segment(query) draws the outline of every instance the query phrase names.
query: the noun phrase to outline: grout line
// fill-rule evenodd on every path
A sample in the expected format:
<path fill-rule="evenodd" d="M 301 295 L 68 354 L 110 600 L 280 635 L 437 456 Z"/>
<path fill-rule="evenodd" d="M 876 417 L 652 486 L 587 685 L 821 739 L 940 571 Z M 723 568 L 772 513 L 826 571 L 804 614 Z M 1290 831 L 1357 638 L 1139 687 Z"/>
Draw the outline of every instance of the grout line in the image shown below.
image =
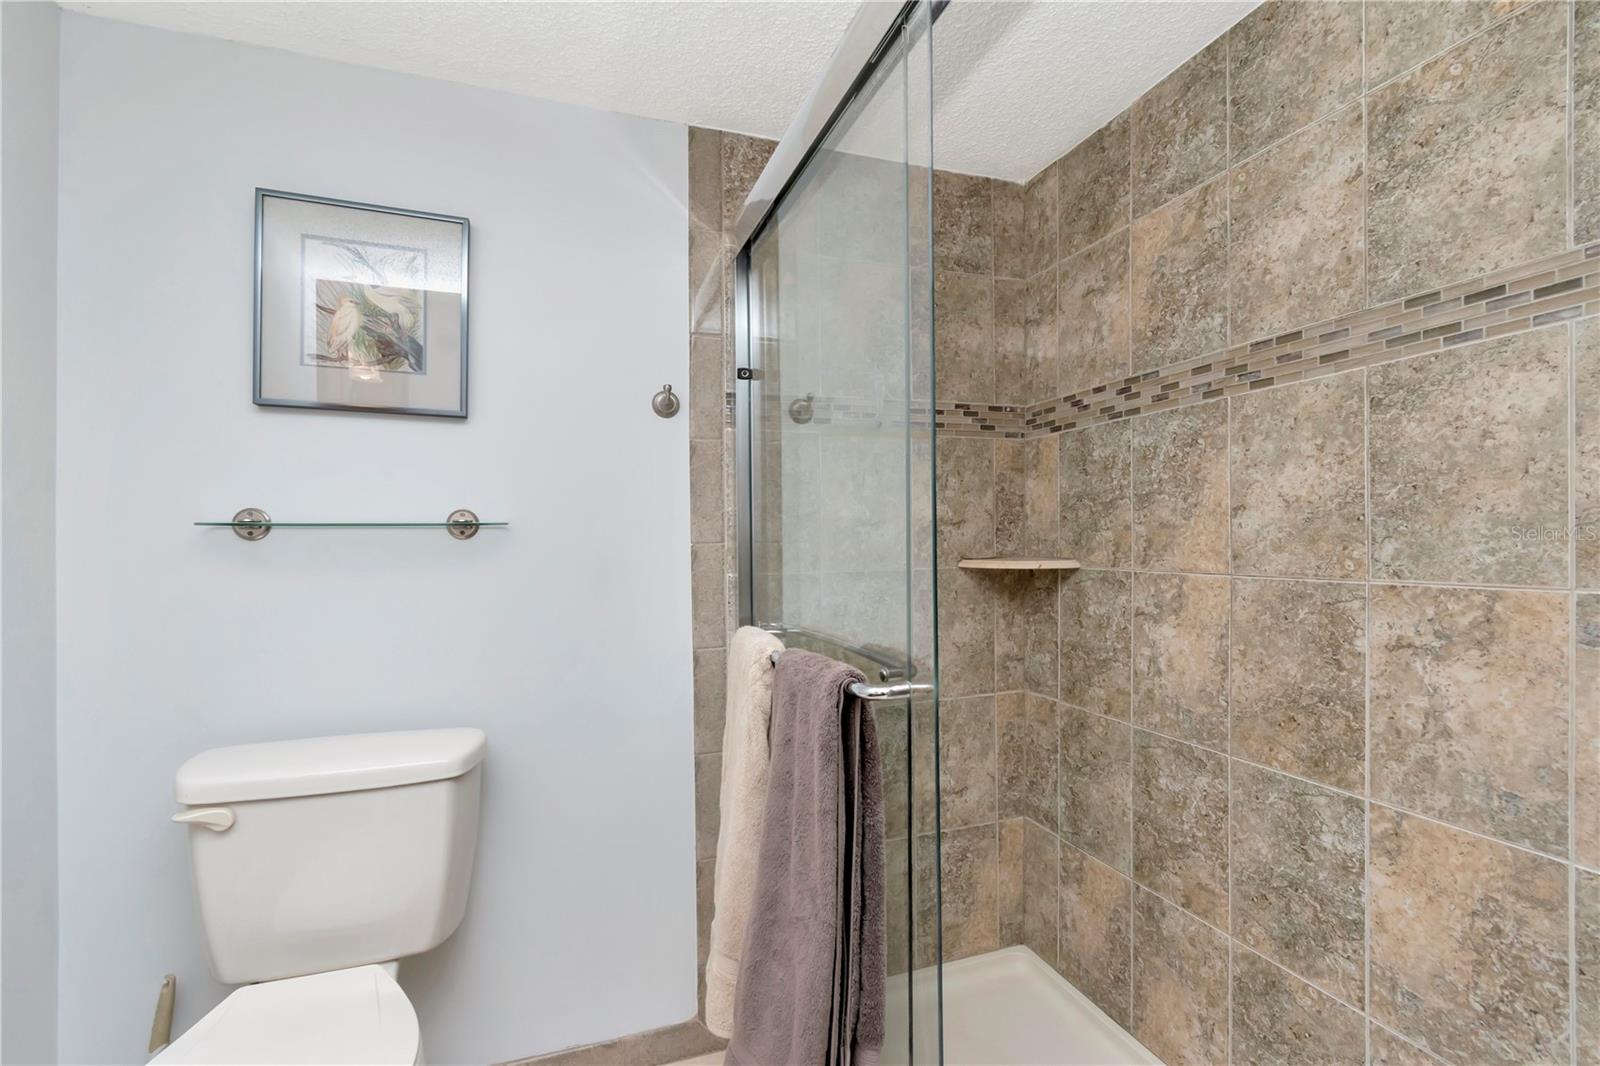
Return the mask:
<path fill-rule="evenodd" d="M 1577 595 L 1568 593 L 1567 774 L 1568 778 L 1567 839 L 1568 869 L 1568 952 L 1569 984 L 1568 1019 L 1571 1066 L 1579 1066 L 1579 971 L 1577 945 L 1577 777 L 1577 716 L 1579 709 L 1577 698 Z M 1575 587 L 1577 578 L 1576 462 L 1578 457 L 1577 436 L 1577 345 L 1576 328 L 1568 326 L 1568 419 L 1567 423 L 1568 479 L 1569 587 Z M 1569 10 L 1569 57 L 1570 49 L 1571 14 Z"/>
<path fill-rule="evenodd" d="M 1142 726 L 1091 709 L 1068 703 L 1063 705 L 1085 714 L 1130 726 L 1135 731 L 1168 741 L 1178 743 L 1261 770 L 1266 771 L 1352 799 L 1459 832 L 1480 839 L 1565 865 L 1576 865 L 1566 858 L 1447 821 L 1435 816 L 1380 799 L 1372 799 L 1349 789 L 1316 780 L 1266 764 L 1237 756 L 1231 756 L 1216 748 Z"/>
<path fill-rule="evenodd" d="M 1566 182 L 1565 222 L 1566 226 L 1566 244 L 1569 249 L 1573 246 L 1576 233 L 1576 151 L 1575 147 L 1576 125 L 1576 75 L 1575 68 L 1576 28 L 1576 3 L 1569 0 L 1567 8 L 1563 93 L 1566 144 L 1565 148 Z"/>
<path fill-rule="evenodd" d="M 1363 1014 L 1369 1021 L 1365 1034 L 1370 1062 L 1371 1050 L 1372 971 L 1372 893 L 1371 828 L 1372 762 L 1371 693 L 1373 628 L 1372 623 L 1372 519 L 1370 461 L 1370 405 L 1369 372 L 1364 367 L 1361 378 L 1362 394 L 1364 525 L 1365 550 L 1363 559 L 1364 587 L 1363 678 L 1363 754 L 1362 811 L 1363 857 L 1362 880 L 1363 923 L 1362 932 L 1363 978 Z"/>
<path fill-rule="evenodd" d="M 1377 84 L 1366 87 L 1365 91 L 1368 95 L 1389 87 L 1456 48 L 1485 35 L 1524 12 L 1539 7 L 1540 3 L 1536 2 L 1518 6 L 1469 34 L 1464 36 Z"/>
<path fill-rule="evenodd" d="M 1185 570 L 1085 565 L 1082 570 L 1098 572 L 1118 571 L 1153 576 L 1202 577 L 1224 577 L 1253 581 L 1310 584 L 1365 585 L 1388 588 L 1402 588 L 1415 587 L 1460 590 L 1544 593 L 1562 595 L 1573 591 L 1586 592 L 1586 588 L 1574 588 L 1569 584 L 1538 586 L 1484 583 L 1431 581 L 1406 579 L 1372 579 L 1306 576 L 1287 576 L 1219 571 Z M 1370 557 L 1370 518 L 1366 523 L 1368 531 Z"/>
<path fill-rule="evenodd" d="M 1235 944 L 1245 952 L 1258 958 L 1302 984 L 1307 986 L 1364 1019 L 1366 1015 L 1363 1009 L 1349 1002 L 1342 997 L 1308 980 L 1292 970 L 1240 940 L 1230 939 L 1230 944 Z"/>

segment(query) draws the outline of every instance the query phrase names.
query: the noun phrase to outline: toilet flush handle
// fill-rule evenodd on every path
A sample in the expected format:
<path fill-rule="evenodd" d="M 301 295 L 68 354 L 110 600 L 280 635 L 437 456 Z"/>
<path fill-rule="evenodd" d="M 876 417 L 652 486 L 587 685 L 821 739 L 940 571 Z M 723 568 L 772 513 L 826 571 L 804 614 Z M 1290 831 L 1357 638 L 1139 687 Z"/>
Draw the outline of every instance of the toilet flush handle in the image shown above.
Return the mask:
<path fill-rule="evenodd" d="M 198 825 L 217 832 L 225 831 L 233 826 L 235 818 L 231 809 L 223 807 L 214 807 L 210 808 L 192 808 L 171 816 L 173 822 Z"/>

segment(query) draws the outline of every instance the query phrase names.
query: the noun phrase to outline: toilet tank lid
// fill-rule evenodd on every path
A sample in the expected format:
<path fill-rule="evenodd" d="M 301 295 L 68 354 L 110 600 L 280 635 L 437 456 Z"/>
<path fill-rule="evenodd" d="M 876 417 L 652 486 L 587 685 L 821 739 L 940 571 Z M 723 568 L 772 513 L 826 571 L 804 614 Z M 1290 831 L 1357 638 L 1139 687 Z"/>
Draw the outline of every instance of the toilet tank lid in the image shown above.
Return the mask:
<path fill-rule="evenodd" d="M 189 759 L 177 770 L 174 795 L 180 804 L 193 805 L 320 795 L 414 784 L 460 776 L 480 763 L 487 747 L 484 731 L 474 728 L 452 728 L 325 737 L 232 746 L 208 750 Z"/>

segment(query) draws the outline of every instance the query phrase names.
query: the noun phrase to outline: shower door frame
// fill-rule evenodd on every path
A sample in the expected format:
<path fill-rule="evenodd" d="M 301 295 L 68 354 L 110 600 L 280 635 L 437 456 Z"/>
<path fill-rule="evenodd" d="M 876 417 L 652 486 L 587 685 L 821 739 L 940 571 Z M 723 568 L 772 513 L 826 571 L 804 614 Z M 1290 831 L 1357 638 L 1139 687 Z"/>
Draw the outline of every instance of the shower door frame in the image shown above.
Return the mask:
<path fill-rule="evenodd" d="M 752 249 L 788 193 L 863 91 L 869 88 L 882 62 L 890 57 L 907 63 L 908 52 L 897 49 L 908 29 L 921 28 L 929 54 L 926 176 L 927 283 L 928 330 L 925 342 L 929 374 L 927 402 L 930 478 L 937 450 L 933 413 L 933 350 L 936 327 L 932 296 L 932 132 L 931 57 L 933 25 L 950 0 L 908 0 L 897 7 L 886 3 L 862 3 L 821 77 L 775 148 L 728 233 L 728 244 L 737 249 L 732 271 L 733 357 L 735 373 L 733 400 L 736 515 L 737 615 L 740 625 L 760 624 L 755 611 L 755 502 L 763 486 L 752 447 L 762 431 L 760 404 L 754 402 L 752 386 L 763 378 L 759 346 L 752 343 Z M 933 811 L 932 916 L 934 1001 L 938 1021 L 931 1063 L 944 1063 L 941 826 L 937 788 L 940 754 L 937 739 L 937 636 L 929 653 L 934 683 L 932 742 Z M 907 971 L 893 976 L 908 983 L 907 1051 L 913 1063 L 917 1062 L 916 856 L 908 855 Z M 930 604 L 933 633 L 937 633 L 936 576 Z M 937 536 L 932 538 L 930 571 L 937 574 Z M 913 673 L 915 650 L 908 646 L 906 672 Z M 912 729 L 912 702 L 907 699 L 907 730 Z M 930 523 L 936 505 L 930 480 Z M 907 766 L 907 788 L 911 783 L 912 768 Z M 907 405 L 912 404 L 908 380 Z"/>

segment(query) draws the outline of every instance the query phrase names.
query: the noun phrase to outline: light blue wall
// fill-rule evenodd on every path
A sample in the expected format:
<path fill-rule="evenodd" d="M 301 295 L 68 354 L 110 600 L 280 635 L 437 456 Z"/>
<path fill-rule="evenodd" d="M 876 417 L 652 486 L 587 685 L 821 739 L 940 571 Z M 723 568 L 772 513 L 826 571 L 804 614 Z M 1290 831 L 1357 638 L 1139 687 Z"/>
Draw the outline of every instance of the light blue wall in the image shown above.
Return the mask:
<path fill-rule="evenodd" d="M 9 1064 L 50 1062 L 55 1054 L 57 900 L 55 543 L 57 86 L 59 11 L 52 3 L 6 3 L 0 5 L 0 196 L 0 453 L 0 741 L 0 1059 Z"/>
<path fill-rule="evenodd" d="M 401 965 L 401 981 L 418 1004 L 428 1062 L 482 1064 L 680 1021 L 696 1009 L 686 418 L 661 421 L 647 407 L 657 387 L 687 378 L 686 132 L 683 127 L 69 14 L 62 18 L 59 451 L 61 912 L 60 1048 L 65 1062 L 134 1062 L 142 1051 L 162 973 L 178 974 L 180 1028 L 224 995 L 207 974 L 182 830 L 170 824 L 172 772 L 190 754 L 217 745 L 300 736 L 471 723 L 487 729 L 489 749 L 476 879 L 463 928 L 434 955 Z M 253 190 L 256 185 L 471 217 L 471 417 L 467 422 L 253 408 L 250 401 Z M 458 506 L 513 525 L 461 544 L 438 532 L 278 532 L 256 545 L 190 525 L 247 506 L 287 518 L 440 518 Z"/>

